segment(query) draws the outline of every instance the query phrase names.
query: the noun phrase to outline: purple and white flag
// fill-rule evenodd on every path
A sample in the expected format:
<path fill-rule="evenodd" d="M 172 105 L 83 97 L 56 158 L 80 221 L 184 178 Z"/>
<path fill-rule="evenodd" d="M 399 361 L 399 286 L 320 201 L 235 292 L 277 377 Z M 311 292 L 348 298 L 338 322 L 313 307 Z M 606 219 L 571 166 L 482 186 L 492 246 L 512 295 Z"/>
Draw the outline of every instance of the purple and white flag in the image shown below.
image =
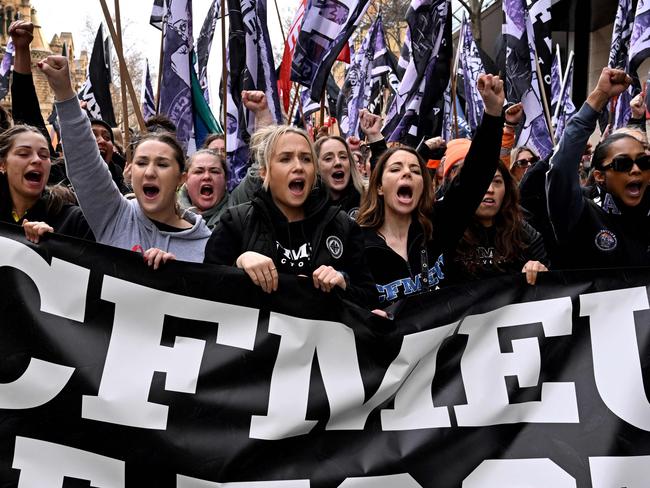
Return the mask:
<path fill-rule="evenodd" d="M 453 139 L 462 138 L 472 139 L 472 130 L 463 111 L 459 98 L 456 96 L 456 111 L 454 115 L 451 93 L 451 79 L 443 95 L 444 103 L 444 111 L 442 136 L 447 142 Z"/>
<path fill-rule="evenodd" d="M 546 93 L 547 100 L 551 99 L 551 73 L 553 58 L 552 44 L 551 7 L 551 0 L 532 0 L 528 8 L 532 23 L 538 62 L 542 76 L 544 89 Z"/>
<path fill-rule="evenodd" d="M 360 122 L 359 115 L 361 110 L 369 106 L 371 94 L 371 90 L 373 83 L 372 62 L 378 49 L 385 48 L 385 46 L 378 45 L 378 41 L 383 41 L 379 34 L 383 29 L 382 18 L 380 14 L 368 31 L 360 47 L 355 53 L 346 75 L 339 97 L 340 103 L 338 103 L 339 126 L 343 136 L 360 136 Z"/>
<path fill-rule="evenodd" d="M 208 104 L 210 103 L 207 71 L 210 52 L 213 41 L 214 34 L 219 15 L 219 11 L 221 7 L 219 0 L 213 0 L 205 19 L 201 29 L 200 34 L 197 40 L 197 70 L 199 82 L 205 99 Z"/>
<path fill-rule="evenodd" d="M 406 16 L 408 27 L 405 44 L 402 49 L 400 66 L 406 66 L 403 77 L 387 114 L 382 132 L 389 142 L 398 141 L 415 147 L 425 136 L 432 137 L 442 132 L 444 109 L 443 95 L 449 79 L 452 53 L 451 32 L 451 0 L 412 0 Z"/>
<path fill-rule="evenodd" d="M 154 0 L 152 8 L 152 12 L 150 16 L 150 25 L 160 30 L 163 30 L 163 26 L 165 21 L 165 17 L 168 11 L 167 0 Z"/>
<path fill-rule="evenodd" d="M 142 107 L 143 117 L 145 121 L 149 118 L 156 114 L 156 106 L 152 82 L 148 60 L 145 58 L 145 73 L 142 90 Z"/>
<path fill-rule="evenodd" d="M 162 80 L 159 97 L 159 113 L 167 115 L 177 128 L 176 137 L 186 151 L 193 136 L 193 110 L 191 86 L 192 53 L 193 49 L 192 26 L 192 7 L 191 0 L 169 0 L 167 4 L 166 21 L 164 31 L 163 47 Z"/>
<path fill-rule="evenodd" d="M 255 116 L 246 109 L 241 101 L 241 91 L 246 90 L 259 90 L 265 93 L 269 108 L 274 118 L 274 122 L 279 123 L 283 120 L 277 89 L 277 80 L 270 40 L 267 28 L 266 0 L 227 0 L 230 26 L 227 57 L 228 68 L 228 111 L 226 147 L 231 168 L 231 177 L 228 183 L 230 189 L 234 188 L 245 175 L 249 165 L 249 156 L 248 143 L 255 129 Z"/>
<path fill-rule="evenodd" d="M 480 123 L 484 109 L 484 104 L 481 96 L 477 88 L 478 77 L 485 72 L 482 60 L 471 30 L 471 26 L 464 15 L 460 31 L 459 44 L 460 54 L 458 60 L 458 73 L 463 79 L 466 118 L 472 133 L 476 131 Z"/>
<path fill-rule="evenodd" d="M 385 32 L 382 27 L 378 34 L 377 46 L 371 67 L 372 77 L 372 84 L 370 94 L 370 100 L 367 107 L 370 112 L 376 114 L 381 114 L 384 110 L 384 108 L 389 106 L 399 86 L 400 80 L 397 69 L 397 59 L 393 53 L 387 48 Z M 388 89 L 388 102 L 385 101 L 385 89 Z"/>
<path fill-rule="evenodd" d="M 292 61 L 291 80 L 299 83 L 310 88 L 312 99 L 318 102 L 324 90 L 328 76 L 340 52 L 359 23 L 369 4 L 369 0 L 308 0 L 301 29 L 299 33 Z"/>
<path fill-rule="evenodd" d="M 502 33 L 505 42 L 506 56 L 506 76 L 505 80 L 507 101 L 514 103 L 521 102 L 524 95 L 529 89 L 531 85 L 531 69 L 529 43 L 526 27 L 526 11 L 525 0 L 502 0 L 502 6 L 504 17 L 504 22 L 502 26 Z M 535 45 L 533 39 L 532 46 Z"/>
<path fill-rule="evenodd" d="M 612 36 L 608 64 L 609 68 L 615 68 L 630 72 L 630 44 L 634 23 L 634 10 L 632 0 L 619 0 Z M 612 131 L 625 125 L 630 116 L 631 112 L 629 105 L 634 88 L 630 86 L 629 93 L 625 92 L 619 96 L 615 104 Z M 605 130 L 603 126 L 609 118 L 609 114 L 610 104 L 603 110 L 601 130 Z"/>
<path fill-rule="evenodd" d="M 628 63 L 630 42 L 634 21 L 634 12 L 632 0 L 619 0 L 617 12 L 612 35 L 608 66 L 614 68 L 622 69 L 627 71 L 628 67 Z"/>
<path fill-rule="evenodd" d="M 13 59 L 15 51 L 13 41 L 10 37 L 5 49 L 5 52 L 2 58 L 2 61 L 0 65 L 0 100 L 4 99 L 9 92 L 10 86 L 11 69 L 13 64 Z"/>
<path fill-rule="evenodd" d="M 556 127 L 555 116 L 557 105 L 560 99 L 560 94 L 562 87 L 562 65 L 559 45 L 556 45 L 556 52 L 554 56 L 551 71 L 551 112 L 553 115 L 553 125 Z"/>
<path fill-rule="evenodd" d="M 638 0 L 632 33 L 630 38 L 629 61 L 629 68 L 628 72 L 638 80 L 638 76 L 637 72 L 640 65 L 646 58 L 650 57 L 650 0 Z M 638 91 L 640 91 L 640 86 L 637 86 Z"/>
<path fill-rule="evenodd" d="M 527 90 L 523 93 L 521 100 L 525 114 L 525 118 L 523 126 L 517 142 L 517 146 L 527 146 L 534 150 L 543 160 L 552 154 L 553 148 L 553 143 L 545 116 L 542 98 L 535 63 L 535 48 L 533 28 L 530 18 L 526 11 L 525 16 L 525 31 L 528 41 L 528 53 L 529 61 L 530 83 Z"/>
<path fill-rule="evenodd" d="M 560 92 L 558 94 L 559 105 L 554 112 L 553 121 L 555 129 L 555 137 L 558 142 L 561 138 L 564 130 L 569 119 L 575 114 L 577 110 L 572 100 L 571 96 L 573 89 L 574 57 L 571 51 L 567 64 L 566 72 L 561 80 Z"/>

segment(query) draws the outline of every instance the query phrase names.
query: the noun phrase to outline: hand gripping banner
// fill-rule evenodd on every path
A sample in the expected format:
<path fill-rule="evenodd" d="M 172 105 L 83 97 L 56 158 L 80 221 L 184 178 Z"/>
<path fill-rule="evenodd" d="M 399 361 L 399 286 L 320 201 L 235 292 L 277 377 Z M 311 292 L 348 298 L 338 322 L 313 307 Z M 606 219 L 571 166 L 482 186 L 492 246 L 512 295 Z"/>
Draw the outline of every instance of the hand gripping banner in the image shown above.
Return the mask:
<path fill-rule="evenodd" d="M 543 274 L 536 287 L 527 286 L 522 276 L 509 276 L 410 297 L 390 322 L 311 288 L 310 281 L 282 276 L 278 292 L 265 296 L 240 270 L 174 262 L 152 272 L 137 254 L 52 235 L 36 246 L 26 243 L 20 228 L 4 225 L 0 230 L 0 486 L 27 488 L 73 487 L 286 488 L 333 487 L 425 488 L 547 487 L 642 488 L 650 478 L 650 405 L 647 397 L 650 320 L 647 286 L 650 269 L 625 269 Z"/>

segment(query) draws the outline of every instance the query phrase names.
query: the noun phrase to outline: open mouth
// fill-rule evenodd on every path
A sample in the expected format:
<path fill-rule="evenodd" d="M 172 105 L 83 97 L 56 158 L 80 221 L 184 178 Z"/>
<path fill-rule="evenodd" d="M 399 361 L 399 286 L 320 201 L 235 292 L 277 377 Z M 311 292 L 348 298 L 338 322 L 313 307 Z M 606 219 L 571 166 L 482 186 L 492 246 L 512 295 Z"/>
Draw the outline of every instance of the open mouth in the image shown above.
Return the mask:
<path fill-rule="evenodd" d="M 494 199 L 492 198 L 484 198 L 482 201 L 483 204 L 489 205 L 493 205 L 496 203 Z"/>
<path fill-rule="evenodd" d="M 305 186 L 305 182 L 304 179 L 295 179 L 289 182 L 289 190 L 293 193 L 297 194 L 301 194 L 304 190 Z"/>
<path fill-rule="evenodd" d="M 207 197 L 212 196 L 214 192 L 214 189 L 212 185 L 208 184 L 205 184 L 200 187 L 200 194 Z"/>
<path fill-rule="evenodd" d="M 143 185 L 143 192 L 146 198 L 154 198 L 159 194 L 160 190 L 157 186 L 148 184 L 147 185 Z"/>
<path fill-rule="evenodd" d="M 397 188 L 397 196 L 399 201 L 403 203 L 409 203 L 412 201 L 413 195 L 413 190 L 410 186 L 406 185 L 403 185 Z"/>
<path fill-rule="evenodd" d="M 629 183 L 625 186 L 625 190 L 628 195 L 632 197 L 640 197 L 641 193 L 642 185 L 640 181 L 634 181 L 636 182 Z"/>
<path fill-rule="evenodd" d="M 335 183 L 343 183 L 345 178 L 345 172 L 343 171 L 334 171 L 331 176 Z"/>
<path fill-rule="evenodd" d="M 30 182 L 36 183 L 40 183 L 42 179 L 42 173 L 41 173 L 37 171 L 30 171 L 24 175 L 25 179 Z"/>

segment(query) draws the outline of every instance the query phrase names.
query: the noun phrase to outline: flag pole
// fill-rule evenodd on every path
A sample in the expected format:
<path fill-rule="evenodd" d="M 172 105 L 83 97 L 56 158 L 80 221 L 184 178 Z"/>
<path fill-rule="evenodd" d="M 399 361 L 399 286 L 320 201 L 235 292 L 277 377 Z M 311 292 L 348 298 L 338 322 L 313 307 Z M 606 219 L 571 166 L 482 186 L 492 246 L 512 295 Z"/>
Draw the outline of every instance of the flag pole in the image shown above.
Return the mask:
<path fill-rule="evenodd" d="M 325 119 L 325 115 L 324 111 L 325 105 L 325 92 L 326 88 L 325 86 L 321 95 L 320 106 L 320 117 L 319 129 L 324 125 Z"/>
<path fill-rule="evenodd" d="M 546 95 L 545 89 L 538 57 L 536 52 L 534 52 L 535 67 L 536 69 L 538 82 L 540 93 L 542 99 L 544 112 L 547 124 L 553 145 L 556 145 L 555 135 L 552 123 L 548 101 Z"/>
<path fill-rule="evenodd" d="M 459 128 L 456 102 L 457 94 L 457 74 L 459 62 L 461 47 L 464 37 L 464 30 L 467 24 L 463 23 L 459 35 L 457 49 L 453 63 L 450 84 L 451 82 L 451 93 L 452 109 L 454 124 L 455 138 L 459 138 Z"/>
<path fill-rule="evenodd" d="M 278 0 L 274 0 L 275 8 L 279 23 L 284 44 L 286 44 L 287 40 L 278 6 L 277 1 Z M 289 113 L 287 115 L 288 118 L 287 123 L 290 126 L 292 118 L 291 116 L 294 110 L 295 104 L 295 98 Z M 293 87 L 296 91 L 297 95 L 296 96 L 299 101 L 300 99 L 299 95 L 300 89 L 298 83 L 294 82 Z M 299 108 L 304 124 L 305 122 L 304 115 L 302 111 L 302 105 L 300 102 Z"/>
<path fill-rule="evenodd" d="M 163 70 L 164 54 L 164 32 L 166 24 L 164 18 L 161 27 L 161 37 L 159 57 L 159 64 L 157 84 L 156 101 L 155 107 L 157 114 L 159 112 L 160 98 Z"/>
<path fill-rule="evenodd" d="M 127 159 L 127 165 L 131 164 L 132 160 L 130 148 L 130 137 L 128 117 L 128 103 L 126 86 L 124 80 L 124 68 L 120 62 L 120 81 L 121 99 L 123 119 L 123 137 L 125 154 Z M 120 0 L 114 0 L 117 36 L 119 42 L 119 46 L 115 46 L 121 50 L 123 45 L 120 8 Z"/>
<path fill-rule="evenodd" d="M 119 40 L 117 40 L 117 35 L 105 0 L 100 0 L 101 5 L 105 20 L 109 29 L 110 34 L 117 53 L 121 68 L 124 65 L 125 78 L 124 78 L 127 84 L 127 88 L 129 93 L 136 117 L 137 117 L 140 130 L 144 132 L 146 129 L 141 109 L 138 103 L 137 97 L 130 77 L 128 71 L 121 47 L 121 45 L 118 46 Z"/>
<path fill-rule="evenodd" d="M 571 66 L 573 62 L 574 53 L 575 52 L 571 51 L 568 58 L 567 65 L 564 76 L 562 80 L 560 92 L 560 99 L 559 99 L 555 110 L 554 117 L 557 120 L 560 111 L 561 101 L 563 100 L 566 88 L 566 85 Z"/>
<path fill-rule="evenodd" d="M 228 88 L 228 74 L 227 57 L 226 34 L 225 20 L 226 16 L 226 0 L 221 0 L 221 27 L 222 49 L 222 75 L 223 97 L 223 102 L 222 106 L 223 112 L 223 124 L 222 128 L 224 133 L 224 153 L 227 153 L 227 131 L 228 121 L 227 117 L 228 111 L 227 112 Z"/>

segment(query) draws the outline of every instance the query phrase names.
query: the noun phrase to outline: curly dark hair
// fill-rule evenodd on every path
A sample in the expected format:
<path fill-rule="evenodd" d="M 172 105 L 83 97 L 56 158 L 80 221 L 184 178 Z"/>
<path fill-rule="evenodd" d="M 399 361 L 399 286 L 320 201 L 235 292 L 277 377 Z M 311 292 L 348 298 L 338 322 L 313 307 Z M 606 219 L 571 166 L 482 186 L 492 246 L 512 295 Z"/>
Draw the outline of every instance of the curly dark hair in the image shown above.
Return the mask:
<path fill-rule="evenodd" d="M 502 270 L 500 264 L 519 260 L 524 257 L 524 251 L 528 246 L 525 241 L 525 234 L 523 228 L 524 219 L 522 211 L 519 205 L 519 192 L 517 184 L 507 168 L 503 163 L 499 161 L 497 170 L 503 178 L 505 189 L 505 194 L 500 208 L 494 219 L 495 233 L 495 255 L 492 263 L 497 269 Z M 457 247 L 456 254 L 456 259 L 470 275 L 478 275 L 482 269 L 481 265 L 471 258 L 480 242 L 479 233 L 481 224 L 475 216 L 466 230 L 462 239 Z"/>

